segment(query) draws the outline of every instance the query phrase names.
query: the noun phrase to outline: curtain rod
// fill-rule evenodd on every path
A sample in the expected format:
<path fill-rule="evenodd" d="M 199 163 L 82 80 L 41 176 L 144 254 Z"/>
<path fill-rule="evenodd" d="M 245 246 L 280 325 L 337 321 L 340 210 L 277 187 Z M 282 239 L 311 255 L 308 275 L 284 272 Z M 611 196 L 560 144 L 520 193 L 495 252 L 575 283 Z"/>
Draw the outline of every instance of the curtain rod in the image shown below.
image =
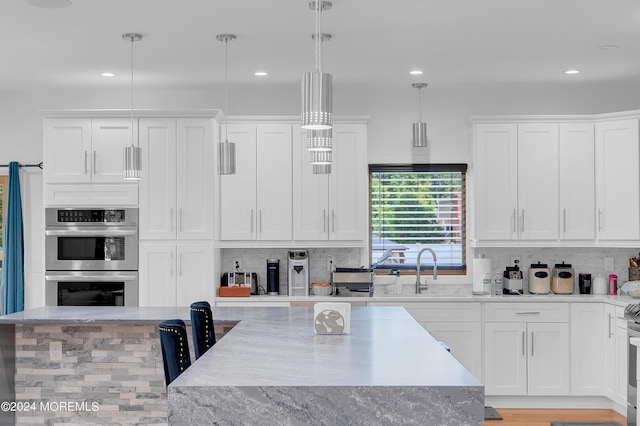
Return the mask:
<path fill-rule="evenodd" d="M 20 168 L 25 167 L 37 167 L 41 169 L 43 169 L 43 162 L 41 162 L 37 164 L 19 164 L 19 166 Z M 9 164 L 2 164 L 0 167 L 9 167 Z"/>

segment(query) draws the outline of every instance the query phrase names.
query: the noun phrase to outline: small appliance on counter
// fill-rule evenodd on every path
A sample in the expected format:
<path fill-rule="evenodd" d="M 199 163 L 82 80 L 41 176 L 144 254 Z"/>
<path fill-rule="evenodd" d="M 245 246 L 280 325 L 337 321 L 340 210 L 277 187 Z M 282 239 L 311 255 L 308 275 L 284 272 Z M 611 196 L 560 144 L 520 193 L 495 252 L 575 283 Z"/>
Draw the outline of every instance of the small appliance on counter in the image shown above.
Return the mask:
<path fill-rule="evenodd" d="M 279 267 L 280 259 L 267 259 L 267 295 L 279 295 Z"/>
<path fill-rule="evenodd" d="M 374 277 L 374 268 L 335 268 L 331 275 L 331 281 L 335 290 L 334 292 L 336 296 L 355 296 L 360 295 L 369 296 L 373 296 L 374 287 L 373 283 Z"/>
<path fill-rule="evenodd" d="M 309 258 L 307 250 L 296 250 L 288 252 L 288 264 L 287 268 L 288 272 L 288 292 L 289 296 L 309 296 L 309 289 L 310 285 L 309 274 Z"/>
<path fill-rule="evenodd" d="M 226 272 L 222 274 L 221 280 L 220 287 L 241 287 L 245 288 L 249 286 L 251 295 L 259 295 L 259 290 L 257 273 L 253 272 L 248 272 L 240 271 L 238 272 Z"/>
<path fill-rule="evenodd" d="M 593 294 L 600 295 L 606 295 L 608 292 L 608 286 L 607 279 L 600 274 L 598 276 L 594 278 L 593 285 Z"/>
<path fill-rule="evenodd" d="M 529 293 L 534 294 L 547 294 L 551 291 L 550 287 L 551 283 L 551 279 L 550 270 L 547 264 L 542 264 L 539 262 L 536 264 L 531 264 L 528 273 L 528 289 Z"/>
<path fill-rule="evenodd" d="M 523 295 L 523 278 L 522 273 L 518 266 L 507 266 L 503 274 L 503 295 Z"/>
<path fill-rule="evenodd" d="M 575 280 L 574 271 L 571 264 L 566 264 L 563 262 L 560 264 L 555 264 L 552 273 L 552 280 L 551 289 L 554 294 L 572 294 L 575 289 Z"/>

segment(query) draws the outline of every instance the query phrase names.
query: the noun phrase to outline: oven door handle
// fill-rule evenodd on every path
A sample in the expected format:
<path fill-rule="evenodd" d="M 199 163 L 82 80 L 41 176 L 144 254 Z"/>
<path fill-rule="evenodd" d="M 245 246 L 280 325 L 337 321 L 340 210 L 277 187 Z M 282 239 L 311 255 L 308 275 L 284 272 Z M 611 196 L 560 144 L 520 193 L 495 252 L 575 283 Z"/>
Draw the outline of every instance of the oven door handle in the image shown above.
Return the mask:
<path fill-rule="evenodd" d="M 95 236 L 102 237 L 125 236 L 133 236 L 137 235 L 137 231 L 133 230 L 101 229 L 92 228 L 94 229 L 70 230 L 45 230 L 45 236 Z"/>
<path fill-rule="evenodd" d="M 137 280 L 136 274 L 126 275 L 128 274 L 101 275 L 84 274 L 78 275 L 74 275 L 56 274 L 54 275 L 45 275 L 45 280 L 50 281 L 89 281 L 87 280 L 96 281 L 112 281 L 116 280 L 121 281 L 133 281 Z"/>

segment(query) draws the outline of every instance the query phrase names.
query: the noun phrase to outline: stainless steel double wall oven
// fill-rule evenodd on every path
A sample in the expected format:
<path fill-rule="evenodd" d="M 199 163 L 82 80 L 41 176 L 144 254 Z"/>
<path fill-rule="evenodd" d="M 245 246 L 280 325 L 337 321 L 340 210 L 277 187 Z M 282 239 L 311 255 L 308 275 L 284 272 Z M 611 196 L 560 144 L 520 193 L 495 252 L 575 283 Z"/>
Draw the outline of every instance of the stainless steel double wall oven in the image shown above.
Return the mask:
<path fill-rule="evenodd" d="M 71 207 L 69 208 L 45 208 L 45 303 L 50 306 L 138 306 L 138 208 L 83 208 Z"/>

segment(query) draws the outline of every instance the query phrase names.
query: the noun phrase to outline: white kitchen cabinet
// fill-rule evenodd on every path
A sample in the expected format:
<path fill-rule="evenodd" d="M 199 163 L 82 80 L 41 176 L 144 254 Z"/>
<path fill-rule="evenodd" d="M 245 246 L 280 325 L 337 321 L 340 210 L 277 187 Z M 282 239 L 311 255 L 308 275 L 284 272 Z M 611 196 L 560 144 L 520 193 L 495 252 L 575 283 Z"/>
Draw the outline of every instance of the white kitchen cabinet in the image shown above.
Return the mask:
<path fill-rule="evenodd" d="M 638 118 L 595 123 L 595 161 L 597 229 L 597 240 L 640 240 L 640 193 L 638 189 L 640 182 L 640 147 Z"/>
<path fill-rule="evenodd" d="M 46 166 L 44 170 L 44 180 L 47 184 L 58 183 L 72 184 L 81 183 L 126 183 L 123 179 L 123 149 L 131 144 L 132 120 L 124 118 L 46 118 L 43 122 L 43 153 Z M 133 134 L 137 136 L 137 122 L 133 121 Z"/>
<path fill-rule="evenodd" d="M 369 306 L 402 306 L 436 339 L 445 343 L 450 347 L 452 355 L 468 370 L 482 382 L 482 358 L 481 307 L 480 303 L 430 302 L 387 302 L 379 301 L 369 303 Z"/>
<path fill-rule="evenodd" d="M 368 189 L 366 143 L 367 137 L 365 124 L 335 123 L 333 130 L 333 161 L 331 174 L 313 174 L 313 170 L 306 147 L 306 131 L 299 131 L 301 141 L 293 146 L 293 238 L 297 241 L 351 241 L 360 244 L 367 241 L 367 211 Z"/>
<path fill-rule="evenodd" d="M 624 307 L 615 306 L 606 304 L 605 307 L 605 319 L 607 326 L 607 331 L 605 369 L 605 395 L 622 406 L 626 406 L 627 394 L 628 350 L 628 340 L 626 322 L 624 315 Z"/>
<path fill-rule="evenodd" d="M 230 241 L 257 240 L 283 241 L 292 239 L 291 223 L 292 213 L 291 189 L 292 171 L 291 158 L 293 133 L 291 124 L 237 124 L 231 123 L 225 131 L 228 135 L 228 140 L 236 143 L 236 174 L 220 176 L 220 216 L 221 222 L 220 239 Z"/>
<path fill-rule="evenodd" d="M 594 123 L 564 123 L 559 125 L 559 154 L 558 158 L 559 180 L 559 206 L 560 240 L 595 240 L 595 190 Z"/>
<path fill-rule="evenodd" d="M 484 379 L 486 395 L 569 395 L 570 388 L 569 363 L 569 317 L 567 304 L 559 303 L 550 304 L 530 303 L 502 303 L 485 303 L 484 348 Z"/>
<path fill-rule="evenodd" d="M 606 354 L 604 342 L 607 334 L 607 321 L 603 320 L 605 316 L 605 305 L 601 303 L 570 303 L 570 317 L 571 351 L 574 355 L 571 359 L 571 395 L 580 395 L 599 396 L 604 394 L 605 384 L 605 360 Z M 604 366 L 599 369 L 595 366 Z"/>
<path fill-rule="evenodd" d="M 212 303 L 215 295 L 214 270 L 214 250 L 213 243 L 193 242 L 195 243 L 169 242 L 146 243 L 142 242 L 140 246 L 139 281 L 139 306 L 187 306 L 196 301 L 205 300 Z"/>
<path fill-rule="evenodd" d="M 215 167 L 214 148 L 215 144 L 214 129 L 214 120 L 210 118 L 142 118 L 140 122 L 140 144 L 142 148 L 142 158 L 143 177 L 140 182 L 140 239 L 164 239 L 201 240 L 214 238 L 214 179 Z"/>

